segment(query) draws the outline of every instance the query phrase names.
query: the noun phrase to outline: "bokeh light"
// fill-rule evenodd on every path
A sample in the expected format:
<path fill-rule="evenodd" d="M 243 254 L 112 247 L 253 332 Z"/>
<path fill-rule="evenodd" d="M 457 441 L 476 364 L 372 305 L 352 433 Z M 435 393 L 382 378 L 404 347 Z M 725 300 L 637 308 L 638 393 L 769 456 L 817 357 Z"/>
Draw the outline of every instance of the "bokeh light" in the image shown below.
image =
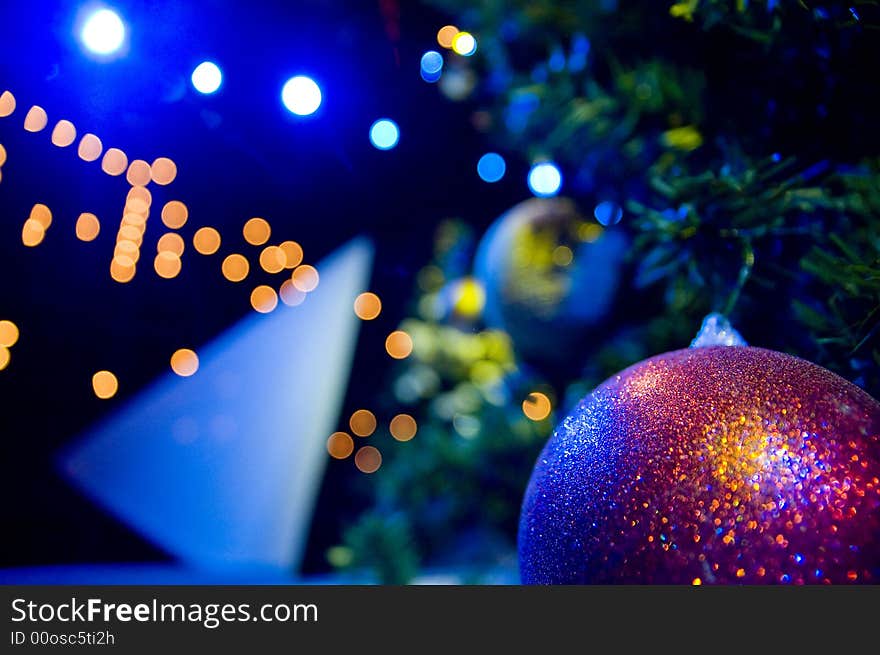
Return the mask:
<path fill-rule="evenodd" d="M 122 174 L 127 170 L 128 164 L 128 160 L 126 155 L 122 150 L 115 148 L 110 148 L 105 152 L 101 165 L 104 172 L 109 175 L 114 176 L 118 176 Z"/>
<path fill-rule="evenodd" d="M 554 249 L 552 255 L 553 263 L 558 266 L 563 267 L 571 265 L 574 258 L 574 254 L 570 247 L 561 244 Z"/>
<path fill-rule="evenodd" d="M 126 176 L 127 181 L 133 186 L 147 186 L 152 180 L 151 168 L 148 162 L 140 159 L 136 159 L 129 164 Z"/>
<path fill-rule="evenodd" d="M 28 247 L 34 247 L 40 244 L 45 237 L 45 230 L 41 224 L 36 220 L 28 218 L 25 222 L 22 228 L 22 244 Z"/>
<path fill-rule="evenodd" d="M 522 409 L 527 418 L 534 421 L 540 421 L 545 419 L 549 416 L 552 409 L 552 404 L 548 396 L 540 392 L 531 392 L 522 403 Z"/>
<path fill-rule="evenodd" d="M 113 280 L 119 283 L 127 283 L 132 280 L 136 272 L 136 266 L 134 261 L 126 255 L 118 254 L 113 257 L 110 266 L 110 273 Z"/>
<path fill-rule="evenodd" d="M 32 206 L 29 218 L 38 222 L 44 230 L 47 230 L 50 226 L 52 222 L 52 214 L 49 208 L 45 204 L 37 203 Z"/>
<path fill-rule="evenodd" d="M 141 246 L 143 239 L 143 235 L 140 228 L 132 225 L 122 224 L 117 235 L 117 241 L 126 240 L 131 241 L 139 247 Z"/>
<path fill-rule="evenodd" d="M 197 230 L 193 237 L 193 244 L 196 251 L 203 255 L 211 255 L 215 253 L 219 250 L 221 243 L 221 237 L 218 231 L 212 227 L 202 227 Z"/>
<path fill-rule="evenodd" d="M 122 225 L 132 226 L 143 232 L 145 229 L 146 217 L 142 214 L 135 212 L 127 211 L 123 216 L 122 221 Z"/>
<path fill-rule="evenodd" d="M 443 57 L 438 51 L 430 50 L 423 54 L 420 63 L 422 70 L 430 74 L 438 73 L 443 67 Z"/>
<path fill-rule="evenodd" d="M 178 349 L 171 357 L 170 364 L 173 372 L 179 376 L 184 377 L 189 377 L 193 375 L 198 371 L 199 365 L 199 359 L 197 355 L 192 349 Z"/>
<path fill-rule="evenodd" d="M 458 27 L 451 25 L 441 27 L 437 34 L 437 41 L 440 46 L 447 49 L 451 49 L 453 45 L 453 41 L 455 37 L 459 32 Z"/>
<path fill-rule="evenodd" d="M 134 186 L 127 192 L 126 203 L 130 203 L 134 200 L 141 200 L 148 208 L 152 203 L 152 195 L 150 191 L 143 186 Z"/>
<path fill-rule="evenodd" d="M 253 289 L 250 298 L 251 305 L 254 310 L 260 313 L 270 313 L 277 307 L 278 301 L 278 297 L 274 289 L 267 285 L 261 285 Z"/>
<path fill-rule="evenodd" d="M 41 106 L 33 105 L 25 116 L 24 125 L 24 130 L 31 132 L 38 132 L 44 129 L 49 121 L 45 110 Z"/>
<path fill-rule="evenodd" d="M 11 354 L 8 348 L 0 346 L 0 371 L 6 369 L 9 363 L 11 358 Z"/>
<path fill-rule="evenodd" d="M 382 304 L 380 299 L 376 294 L 369 292 L 365 292 L 358 295 L 354 303 L 354 310 L 356 315 L 363 320 L 372 320 L 378 317 L 382 308 Z"/>
<path fill-rule="evenodd" d="M 623 210 L 617 203 L 610 201 L 602 201 L 594 209 L 594 216 L 599 223 L 604 226 L 613 225 L 619 223 L 623 215 Z"/>
<path fill-rule="evenodd" d="M 477 51 L 477 42 L 474 36 L 468 32 L 463 31 L 456 34 L 452 41 L 452 49 L 458 54 L 464 56 L 471 56 Z"/>
<path fill-rule="evenodd" d="M 152 181 L 159 185 L 167 185 L 175 180 L 177 173 L 177 167 L 174 161 L 166 157 L 158 157 L 150 166 L 150 177 Z"/>
<path fill-rule="evenodd" d="M 97 160 L 101 156 L 103 149 L 102 141 L 94 134 L 88 133 L 81 138 L 78 148 L 78 156 L 83 160 L 89 162 Z"/>
<path fill-rule="evenodd" d="M 80 38 L 84 46 L 92 53 L 103 56 L 110 55 L 118 51 L 123 44 L 125 37 L 125 26 L 119 15 L 111 9 L 103 8 L 96 11 L 86 19 L 80 33 Z"/>
<path fill-rule="evenodd" d="M 271 228 L 268 222 L 262 218 L 256 217 L 248 220 L 243 227 L 243 235 L 245 239 L 250 245 L 259 246 L 265 244 L 271 236 Z"/>
<path fill-rule="evenodd" d="M 322 101 L 322 93 L 317 83 L 309 77 L 300 75 L 291 78 L 284 84 L 281 95 L 284 106 L 292 113 L 299 116 L 305 116 L 313 114 L 319 107 Z"/>
<path fill-rule="evenodd" d="M 436 82 L 440 77 L 442 73 L 443 63 L 444 63 L 442 54 L 434 50 L 430 50 L 424 53 L 420 61 L 420 73 L 423 79 L 428 82 Z"/>
<path fill-rule="evenodd" d="M 355 466 L 362 472 L 368 474 L 374 473 L 381 467 L 382 459 L 380 451 L 376 448 L 372 446 L 364 446 L 358 450 L 355 456 Z"/>
<path fill-rule="evenodd" d="M 293 269 L 300 265 L 303 259 L 303 249 L 296 241 L 285 241 L 279 245 L 285 256 L 285 262 L 284 267 L 287 269 Z"/>
<path fill-rule="evenodd" d="M 68 147 L 76 140 L 76 131 L 75 127 L 70 121 L 62 119 L 56 125 L 53 130 L 51 137 L 52 144 L 59 147 Z"/>
<path fill-rule="evenodd" d="M 393 438 L 399 441 L 405 442 L 414 438 L 417 432 L 417 422 L 413 417 L 407 414 L 398 414 L 390 421 L 390 432 Z"/>
<path fill-rule="evenodd" d="M 171 279 L 176 277 L 180 272 L 182 268 L 182 263 L 180 257 L 175 253 L 168 251 L 162 251 L 157 254 L 154 260 L 154 270 L 159 276 L 165 279 Z"/>
<path fill-rule="evenodd" d="M 191 76 L 191 81 L 195 89 L 200 93 L 206 95 L 215 93 L 220 87 L 222 83 L 222 72 L 215 62 L 205 61 L 195 67 Z"/>
<path fill-rule="evenodd" d="M 111 371 L 103 370 L 95 373 L 92 378 L 92 385 L 95 395 L 100 399 L 108 399 L 113 397 L 118 391 L 118 381 L 115 375 Z"/>
<path fill-rule="evenodd" d="M 344 432 L 336 432 L 331 434 L 327 441 L 327 450 L 331 457 L 338 459 L 345 459 L 351 455 L 354 450 L 354 442 L 351 436 Z"/>
<path fill-rule="evenodd" d="M 161 219 L 165 226 L 171 229 L 179 229 L 184 226 L 188 219 L 188 208 L 182 201 L 172 200 L 165 204 L 161 212 Z"/>
<path fill-rule="evenodd" d="M 0 146 L 0 167 L 2 167 L 5 163 L 7 158 L 7 154 L 5 149 L 3 145 L 1 143 Z"/>
<path fill-rule="evenodd" d="M 369 134 L 372 145 L 380 150 L 389 150 L 395 147 L 399 140 L 399 129 L 396 123 L 389 119 L 379 119 L 372 124 Z"/>
<path fill-rule="evenodd" d="M 0 95 L 0 118 L 8 117 L 10 115 L 14 112 L 16 105 L 16 101 L 14 96 L 10 91 L 6 90 Z"/>
<path fill-rule="evenodd" d="M 247 277 L 250 267 L 248 260 L 243 256 L 239 254 L 231 254 L 224 259 L 221 266 L 222 273 L 226 279 L 232 282 L 241 282 Z"/>
<path fill-rule="evenodd" d="M 10 348 L 16 344 L 20 335 L 20 331 L 16 324 L 9 320 L 0 320 L 0 346 L 7 348 Z"/>
<path fill-rule="evenodd" d="M 530 170 L 528 176 L 528 185 L 533 194 L 539 197 L 549 197 L 557 195 L 562 185 L 562 176 L 558 167 L 553 162 L 541 162 L 533 166 Z"/>
<path fill-rule="evenodd" d="M 407 357 L 411 354 L 413 347 L 412 337 L 404 331 L 398 330 L 389 334 L 385 344 L 387 353 L 394 359 L 403 359 Z"/>
<path fill-rule="evenodd" d="M 185 244 L 183 238 L 177 233 L 170 232 L 164 234 L 159 240 L 157 244 L 157 251 L 160 252 L 166 251 L 174 253 L 178 256 L 182 256 L 185 248 Z"/>
<path fill-rule="evenodd" d="M 319 275 L 317 270 L 311 265 L 301 265 L 293 271 L 291 279 L 294 286 L 301 291 L 306 292 L 310 292 L 317 288 L 319 281 Z"/>
<path fill-rule="evenodd" d="M 292 280 L 288 279 L 283 282 L 280 288 L 279 293 L 282 302 L 287 305 L 293 307 L 300 305 L 305 299 L 307 295 L 306 292 L 300 290 L 295 287 Z"/>
<path fill-rule="evenodd" d="M 359 409 L 352 414 L 349 421 L 349 425 L 352 433 L 360 437 L 368 437 L 375 432 L 377 425 L 377 421 L 375 416 L 371 411 L 364 409 Z"/>
<path fill-rule="evenodd" d="M 272 274 L 277 273 L 285 268 L 286 260 L 286 256 L 283 250 L 277 246 L 268 246 L 261 251 L 259 260 L 261 268 L 268 273 Z"/>
<path fill-rule="evenodd" d="M 477 166 L 478 175 L 483 180 L 490 183 L 497 182 L 503 178 L 506 172 L 506 163 L 503 157 L 497 153 L 491 152 L 483 155 L 479 160 Z"/>
<path fill-rule="evenodd" d="M 140 252 L 137 243 L 125 239 L 117 240 L 117 243 L 114 249 L 114 257 L 121 255 L 127 257 L 135 264 L 139 261 Z"/>

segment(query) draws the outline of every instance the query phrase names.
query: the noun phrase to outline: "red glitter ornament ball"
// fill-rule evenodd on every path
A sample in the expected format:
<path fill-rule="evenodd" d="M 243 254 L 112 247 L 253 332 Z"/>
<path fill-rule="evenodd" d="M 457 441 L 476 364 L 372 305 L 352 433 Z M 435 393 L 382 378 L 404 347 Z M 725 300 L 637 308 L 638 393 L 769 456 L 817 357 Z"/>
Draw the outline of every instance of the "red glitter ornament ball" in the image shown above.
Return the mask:
<path fill-rule="evenodd" d="M 721 346 L 676 351 L 645 360 L 606 380 L 559 425 L 536 463 L 524 500 L 519 529 L 520 568 L 523 582 L 542 584 L 608 583 L 727 584 L 880 583 L 880 403 L 854 385 L 823 368 L 792 356 L 758 348 Z"/>

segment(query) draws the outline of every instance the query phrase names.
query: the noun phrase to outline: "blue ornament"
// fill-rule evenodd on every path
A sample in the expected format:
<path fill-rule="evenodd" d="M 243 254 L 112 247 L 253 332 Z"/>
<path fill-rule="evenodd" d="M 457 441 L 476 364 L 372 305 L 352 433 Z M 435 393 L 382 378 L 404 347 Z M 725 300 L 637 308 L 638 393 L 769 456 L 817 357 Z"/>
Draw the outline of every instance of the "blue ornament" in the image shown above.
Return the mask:
<path fill-rule="evenodd" d="M 571 200 L 564 198 L 533 198 L 518 204 L 501 216 L 488 230 L 479 244 L 474 265 L 474 275 L 485 291 L 484 320 L 488 326 L 509 333 L 518 354 L 524 359 L 537 365 L 581 364 L 591 335 L 590 330 L 602 324 L 609 314 L 616 298 L 628 242 L 620 228 L 606 228 L 579 214 Z"/>

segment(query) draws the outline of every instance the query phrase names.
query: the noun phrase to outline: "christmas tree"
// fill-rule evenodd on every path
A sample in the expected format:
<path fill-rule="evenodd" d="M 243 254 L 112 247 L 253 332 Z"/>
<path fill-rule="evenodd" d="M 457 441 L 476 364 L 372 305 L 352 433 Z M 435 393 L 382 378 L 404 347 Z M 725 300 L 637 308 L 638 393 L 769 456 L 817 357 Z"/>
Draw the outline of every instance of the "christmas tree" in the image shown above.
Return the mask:
<path fill-rule="evenodd" d="M 531 189 L 537 196 L 566 196 L 516 207 L 483 236 L 461 221 L 447 221 L 437 233 L 434 260 L 425 264 L 414 289 L 411 316 L 400 327 L 413 337 L 414 354 L 398 363 L 385 403 L 416 418 L 419 428 L 414 443 L 393 449 L 372 491 L 374 506 L 349 528 L 329 559 L 338 566 L 372 566 L 384 582 L 408 582 L 423 564 L 443 564 L 443 556 L 474 562 L 474 582 L 512 557 L 522 493 L 532 465 L 555 424 L 579 398 L 608 376 L 651 355 L 686 347 L 709 312 L 725 314 L 750 343 L 796 355 L 826 367 L 877 396 L 880 389 L 880 136 L 875 123 L 880 107 L 873 70 L 880 58 L 880 6 L 875 2 L 688 0 L 682 2 L 430 0 L 455 26 L 440 43 L 449 51 L 439 85 L 448 99 L 472 106 L 474 128 L 510 160 L 532 167 Z"/>

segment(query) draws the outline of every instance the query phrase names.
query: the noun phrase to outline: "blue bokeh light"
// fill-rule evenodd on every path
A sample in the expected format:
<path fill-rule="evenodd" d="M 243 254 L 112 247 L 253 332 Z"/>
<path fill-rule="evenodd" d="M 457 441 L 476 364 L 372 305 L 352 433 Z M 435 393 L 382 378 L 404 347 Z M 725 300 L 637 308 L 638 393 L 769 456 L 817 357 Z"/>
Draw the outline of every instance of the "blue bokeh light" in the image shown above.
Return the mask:
<path fill-rule="evenodd" d="M 222 83 L 222 73 L 219 67 L 214 63 L 210 61 L 205 61 L 198 65 L 194 70 L 191 77 L 192 84 L 197 91 L 202 94 L 211 94 L 216 92 L 220 87 Z"/>
<path fill-rule="evenodd" d="M 389 150 L 395 147 L 399 140 L 399 129 L 397 125 L 393 120 L 387 119 L 379 119 L 372 124 L 369 134 L 372 145 L 378 149 L 383 150 Z"/>
<path fill-rule="evenodd" d="M 529 172 L 528 177 L 528 185 L 533 194 L 539 197 L 549 197 L 557 195 L 562 185 L 562 176 L 558 167 L 553 162 L 541 162 L 533 166 Z"/>
<path fill-rule="evenodd" d="M 428 75 L 433 75 L 439 73 L 443 66 L 443 57 L 439 52 L 431 50 L 424 53 L 421 59 L 421 70 Z"/>
<path fill-rule="evenodd" d="M 125 26 L 118 14 L 109 8 L 103 8 L 96 11 L 85 20 L 80 35 L 83 44 L 92 53 L 104 56 L 110 55 L 118 51 L 122 46 L 125 39 Z"/>
<path fill-rule="evenodd" d="M 506 162 L 502 156 L 494 152 L 490 152 L 483 155 L 479 160 L 477 165 L 477 169 L 479 177 L 486 182 L 492 183 L 497 182 L 503 178 L 506 172 Z"/>
<path fill-rule="evenodd" d="M 320 88 L 314 80 L 307 76 L 299 75 L 291 78 L 284 84 L 281 95 L 284 106 L 292 113 L 299 116 L 307 116 L 312 114 L 320 107 L 322 100 L 322 93 Z"/>
<path fill-rule="evenodd" d="M 618 204 L 611 201 L 602 201 L 594 208 L 594 215 L 597 221 L 604 226 L 612 225 L 620 222 L 623 215 L 623 210 Z"/>

